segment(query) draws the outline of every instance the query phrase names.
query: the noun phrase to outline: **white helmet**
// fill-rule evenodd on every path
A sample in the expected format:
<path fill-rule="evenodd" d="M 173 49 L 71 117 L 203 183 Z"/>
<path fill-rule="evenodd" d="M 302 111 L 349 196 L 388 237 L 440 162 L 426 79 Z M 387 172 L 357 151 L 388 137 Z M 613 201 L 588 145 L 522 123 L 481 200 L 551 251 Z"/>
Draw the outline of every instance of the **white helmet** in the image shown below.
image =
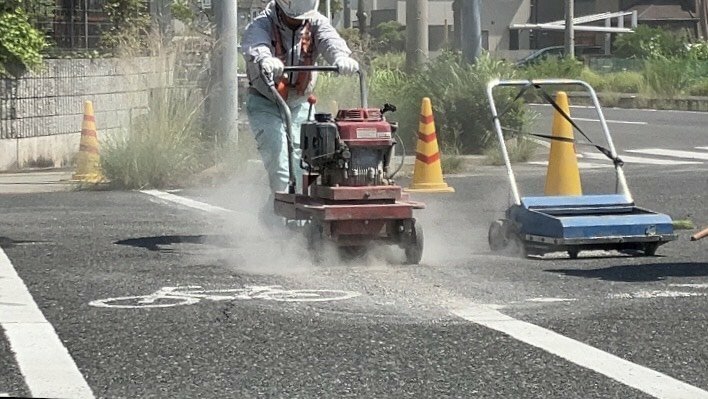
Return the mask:
<path fill-rule="evenodd" d="M 319 0 L 276 0 L 276 2 L 279 7 L 288 17 L 301 20 L 310 19 L 316 16 L 318 13 Z"/>

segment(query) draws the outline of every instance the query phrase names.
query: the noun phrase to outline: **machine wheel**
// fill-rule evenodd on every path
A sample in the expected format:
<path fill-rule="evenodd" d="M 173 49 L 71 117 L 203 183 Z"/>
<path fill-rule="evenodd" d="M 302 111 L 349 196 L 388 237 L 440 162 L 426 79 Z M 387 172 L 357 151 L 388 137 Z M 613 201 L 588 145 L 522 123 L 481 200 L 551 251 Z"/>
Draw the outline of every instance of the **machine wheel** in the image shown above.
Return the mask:
<path fill-rule="evenodd" d="M 509 244 L 508 229 L 507 224 L 504 220 L 500 219 L 495 221 L 490 225 L 488 233 L 488 240 L 489 246 L 492 251 L 500 251 L 506 248 Z"/>
<path fill-rule="evenodd" d="M 657 250 L 659 246 L 659 243 L 645 243 L 643 249 L 645 257 L 646 256 L 655 256 Z"/>
<path fill-rule="evenodd" d="M 310 221 L 305 230 L 306 234 L 308 249 L 311 255 L 314 262 L 318 263 L 322 261 L 323 257 L 324 244 L 323 229 L 322 225 L 318 222 L 314 221 Z"/>
<path fill-rule="evenodd" d="M 414 228 L 409 237 L 409 241 L 404 249 L 406 258 L 406 264 L 419 264 L 422 258 L 424 243 L 424 237 L 422 228 L 420 224 L 414 222 Z"/>
<path fill-rule="evenodd" d="M 568 250 L 567 252 L 571 260 L 572 259 L 577 259 L 580 251 L 576 249 L 572 249 L 574 250 Z"/>
<path fill-rule="evenodd" d="M 340 258 L 347 260 L 355 259 L 364 257 L 368 250 L 367 246 L 363 245 L 359 246 L 342 246 L 338 247 L 338 250 Z"/>

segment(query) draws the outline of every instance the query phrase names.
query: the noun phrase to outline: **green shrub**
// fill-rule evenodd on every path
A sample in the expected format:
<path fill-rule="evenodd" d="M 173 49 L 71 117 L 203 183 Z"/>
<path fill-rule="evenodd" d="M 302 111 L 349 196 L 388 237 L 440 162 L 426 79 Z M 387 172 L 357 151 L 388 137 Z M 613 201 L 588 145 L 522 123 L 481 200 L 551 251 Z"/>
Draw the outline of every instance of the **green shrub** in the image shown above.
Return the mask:
<path fill-rule="evenodd" d="M 661 57 L 673 57 L 683 55 L 686 51 L 688 41 L 686 37 L 670 32 L 660 28 L 655 28 L 644 25 L 639 25 L 632 34 L 621 34 L 616 40 L 614 44 L 614 54 L 619 57 L 626 58 L 634 58 L 647 59 Z"/>
<path fill-rule="evenodd" d="M 708 61 L 708 41 L 701 41 L 687 45 L 686 56 L 687 58 L 698 61 Z"/>
<path fill-rule="evenodd" d="M 203 165 L 201 161 L 205 146 L 200 139 L 201 134 L 198 124 L 198 117 L 203 105 L 203 99 L 199 99 L 191 90 L 164 89 L 155 91 L 151 97 L 148 113 L 138 121 L 128 134 L 110 139 L 105 143 L 101 161 L 104 173 L 114 186 L 131 189 L 137 189 L 151 187 L 159 188 L 183 183 L 190 175 L 200 169 Z"/>
<path fill-rule="evenodd" d="M 576 59 L 567 57 L 565 58 L 550 57 L 542 60 L 537 63 L 532 64 L 523 69 L 522 73 L 523 77 L 530 79 L 549 78 L 561 78 L 576 79 L 580 77 L 584 69 L 582 62 Z"/>
<path fill-rule="evenodd" d="M 383 69 L 390 70 L 395 70 L 399 71 L 404 69 L 405 63 L 405 53 L 399 52 L 390 52 L 388 53 L 382 54 L 372 58 L 371 62 L 371 66 L 373 69 L 375 71 Z"/>
<path fill-rule="evenodd" d="M 330 110 L 333 101 L 337 102 L 339 108 L 359 107 L 359 92 L 360 94 L 358 79 L 358 75 L 351 77 L 342 76 L 335 73 L 326 73 L 318 73 L 316 88 L 314 93 L 318 99 L 317 108 L 323 111 Z"/>
<path fill-rule="evenodd" d="M 40 66 L 42 62 L 42 57 L 41 52 L 48 46 L 42 33 L 31 25 L 28 15 L 19 6 L 13 9 L 0 8 L 0 76 L 7 75 L 19 76 L 27 70 L 36 68 Z"/>
<path fill-rule="evenodd" d="M 695 78 L 693 76 L 695 65 L 688 60 L 679 58 L 657 58 L 649 60 L 645 63 L 644 77 L 649 88 L 656 94 L 661 96 L 674 97 L 687 89 Z"/>
<path fill-rule="evenodd" d="M 389 21 L 378 24 L 374 32 L 374 36 L 372 42 L 372 46 L 377 50 L 383 52 L 388 52 L 392 51 L 397 52 L 405 51 L 405 46 L 406 34 L 405 27 L 396 21 Z"/>
<path fill-rule="evenodd" d="M 401 126 L 401 135 L 413 149 L 418 125 L 420 104 L 423 97 L 431 98 L 435 120 L 438 140 L 441 145 L 453 145 L 458 147 L 462 153 L 480 153 L 489 145 L 493 132 L 492 120 L 486 93 L 486 83 L 493 78 L 516 78 L 516 67 L 504 61 L 495 60 L 484 54 L 473 65 L 465 63 L 457 53 L 446 52 L 427 65 L 424 70 L 408 78 L 409 82 L 399 94 L 399 112 L 397 116 Z M 510 105 L 510 110 L 502 119 L 503 124 L 516 130 L 522 131 L 527 121 L 525 111 L 517 104 Z M 499 90 L 495 92 L 499 109 L 505 109 L 513 97 L 509 90 Z"/>
<path fill-rule="evenodd" d="M 641 73 L 628 71 L 626 72 L 620 72 L 608 74 L 603 76 L 606 81 L 606 85 L 605 90 L 613 92 L 626 93 L 639 93 L 643 91 L 646 84 L 644 77 Z"/>
<path fill-rule="evenodd" d="M 585 68 L 580 74 L 579 79 L 584 81 L 594 88 L 596 92 L 604 91 L 608 85 L 607 75 L 602 75 L 595 72 L 589 69 Z"/>
<path fill-rule="evenodd" d="M 689 95 L 696 96 L 708 96 L 708 79 L 704 78 L 704 79 L 698 81 L 689 87 L 687 91 Z"/>
<path fill-rule="evenodd" d="M 506 141 L 507 151 L 511 163 L 527 162 L 535 155 L 538 145 L 535 141 L 527 137 L 518 137 L 518 138 Z M 486 163 L 492 165 L 503 165 L 504 163 L 501 150 L 498 144 L 487 148 L 484 153 Z"/>

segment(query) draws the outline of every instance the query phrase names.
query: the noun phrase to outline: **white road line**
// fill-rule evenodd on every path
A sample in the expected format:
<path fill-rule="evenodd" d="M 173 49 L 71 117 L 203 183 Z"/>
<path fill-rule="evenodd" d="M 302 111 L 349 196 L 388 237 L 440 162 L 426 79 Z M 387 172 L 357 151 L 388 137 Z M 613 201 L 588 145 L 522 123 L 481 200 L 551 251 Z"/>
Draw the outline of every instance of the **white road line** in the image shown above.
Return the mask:
<path fill-rule="evenodd" d="M 704 150 L 708 151 L 708 146 L 704 147 L 695 147 L 695 149 Z"/>
<path fill-rule="evenodd" d="M 663 291 L 659 290 L 649 291 L 639 291 L 632 293 L 628 293 L 612 294 L 608 295 L 608 298 L 615 299 L 644 299 L 667 298 L 682 298 L 699 297 L 708 296 L 708 293 L 698 292 L 672 291 Z"/>
<path fill-rule="evenodd" d="M 682 284 L 670 284 L 670 286 L 675 287 L 697 288 L 708 289 L 708 283 L 686 283 Z"/>
<path fill-rule="evenodd" d="M 171 202 L 183 205 L 189 207 L 202 210 L 207 212 L 218 213 L 236 213 L 235 211 L 198 201 L 157 190 L 143 190 L 139 192 Z"/>
<path fill-rule="evenodd" d="M 654 148 L 645 149 L 627 150 L 625 152 L 639 153 L 644 154 L 664 156 L 682 158 L 708 160 L 708 153 L 688 151 L 674 150 Z"/>
<path fill-rule="evenodd" d="M 647 125 L 647 122 L 635 121 L 626 121 L 614 120 L 606 119 L 607 124 L 608 123 L 622 124 L 639 125 Z M 600 119 L 584 118 L 578 117 L 574 117 L 571 119 L 578 121 L 600 122 Z"/>
<path fill-rule="evenodd" d="M 604 168 L 613 167 L 613 165 L 607 164 L 598 163 L 584 162 L 578 162 L 578 167 L 581 169 L 589 169 Z M 544 166 L 548 166 L 548 161 L 531 161 L 526 163 L 528 163 L 528 164 Z"/>
<path fill-rule="evenodd" d="M 486 305 L 466 303 L 451 309 L 452 313 L 464 319 L 501 332 L 510 336 L 520 341 L 539 348 L 576 364 L 609 377 L 626 385 L 660 399 L 677 399 L 681 398 L 708 399 L 708 392 L 656 371 L 621 358 L 539 326 L 512 318 Z"/>
<path fill-rule="evenodd" d="M 67 350 L 57 335 L 53 327 L 45 318 L 5 253 L 0 248 L 0 325 L 4 331 L 19 368 L 32 395 L 36 397 L 93 398 L 93 393 Z"/>
<path fill-rule="evenodd" d="M 702 162 L 696 161 L 674 160 L 670 160 L 650 158 L 639 157 L 624 155 L 620 155 L 620 158 L 626 163 L 650 164 L 659 165 L 675 165 L 698 164 L 702 164 Z M 586 158 L 611 161 L 603 154 L 592 153 L 583 153 Z"/>

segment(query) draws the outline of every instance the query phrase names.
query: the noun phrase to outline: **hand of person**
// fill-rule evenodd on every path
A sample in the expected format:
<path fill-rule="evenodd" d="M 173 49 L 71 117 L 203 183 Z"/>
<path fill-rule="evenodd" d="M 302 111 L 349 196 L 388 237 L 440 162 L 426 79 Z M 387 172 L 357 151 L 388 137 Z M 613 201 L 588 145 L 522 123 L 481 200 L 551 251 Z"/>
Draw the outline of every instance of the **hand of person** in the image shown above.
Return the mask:
<path fill-rule="evenodd" d="M 359 71 L 359 65 L 357 61 L 350 57 L 340 57 L 335 60 L 334 64 L 338 69 L 340 74 L 351 75 Z"/>
<path fill-rule="evenodd" d="M 275 57 L 269 57 L 262 60 L 260 64 L 262 71 L 267 74 L 272 74 L 274 79 L 279 77 L 283 74 L 284 70 L 284 66 L 283 62 L 279 59 Z"/>

